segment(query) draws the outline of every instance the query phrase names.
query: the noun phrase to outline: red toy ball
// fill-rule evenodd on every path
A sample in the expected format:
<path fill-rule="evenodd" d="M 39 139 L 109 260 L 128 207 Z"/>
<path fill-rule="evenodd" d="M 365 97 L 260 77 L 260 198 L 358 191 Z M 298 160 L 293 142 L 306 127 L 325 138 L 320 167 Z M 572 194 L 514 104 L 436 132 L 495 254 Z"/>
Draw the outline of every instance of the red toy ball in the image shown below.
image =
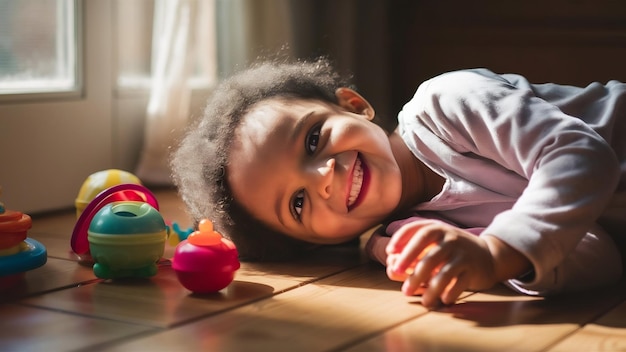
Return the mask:
<path fill-rule="evenodd" d="M 172 262 L 172 266 L 180 283 L 189 290 L 196 293 L 206 293 L 217 292 L 228 286 L 234 279 L 235 272 L 240 268 L 237 249 L 233 243 L 214 231 L 212 223 L 207 220 L 201 220 L 198 230 L 189 235 L 187 239 L 177 244 Z"/>

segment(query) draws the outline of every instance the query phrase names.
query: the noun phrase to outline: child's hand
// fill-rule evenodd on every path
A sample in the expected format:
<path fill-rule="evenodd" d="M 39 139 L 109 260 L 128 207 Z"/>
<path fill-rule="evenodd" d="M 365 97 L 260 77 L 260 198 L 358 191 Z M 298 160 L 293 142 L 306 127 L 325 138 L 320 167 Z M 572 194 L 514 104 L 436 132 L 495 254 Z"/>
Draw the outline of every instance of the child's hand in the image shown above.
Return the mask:
<path fill-rule="evenodd" d="M 386 248 L 387 256 L 387 273 L 392 280 L 404 281 L 402 291 L 407 295 L 422 293 L 422 304 L 427 307 L 435 307 L 440 301 L 446 304 L 452 304 L 466 289 L 479 290 L 490 288 L 497 283 L 494 266 L 494 262 L 488 244 L 484 239 L 462 229 L 434 220 L 420 220 L 405 225 L 395 232 Z"/>

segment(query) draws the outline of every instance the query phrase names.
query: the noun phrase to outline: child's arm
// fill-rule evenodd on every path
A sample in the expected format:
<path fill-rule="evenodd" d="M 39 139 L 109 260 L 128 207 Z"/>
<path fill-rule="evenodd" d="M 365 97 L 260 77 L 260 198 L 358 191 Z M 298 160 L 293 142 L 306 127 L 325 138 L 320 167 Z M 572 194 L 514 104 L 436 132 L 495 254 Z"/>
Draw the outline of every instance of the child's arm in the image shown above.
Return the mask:
<path fill-rule="evenodd" d="M 369 258 L 382 264 L 386 266 L 387 258 L 386 248 L 391 238 L 385 235 L 383 231 L 376 230 L 370 237 L 367 242 L 365 247 L 365 251 Z"/>
<path fill-rule="evenodd" d="M 447 141 L 429 156 L 435 159 L 442 152 L 443 157 L 435 161 L 477 184 L 497 185 L 491 191 L 516 198 L 515 204 L 491 219 L 484 218 L 472 219 L 471 223 L 484 225 L 489 234 L 498 238 L 520 252 L 532 262 L 535 270 L 534 280 L 527 282 L 529 288 L 540 282 L 547 282 L 553 271 L 571 255 L 606 207 L 616 189 L 620 176 L 619 162 L 609 143 L 582 120 L 567 114 L 556 106 L 536 96 L 532 87 L 520 84 L 519 88 L 495 74 L 475 71 L 447 74 L 422 85 L 411 102 L 406 104 L 400 118 L 405 133 L 415 133 L 414 143 L 423 143 L 418 146 L 429 152 L 425 140 L 429 136 L 428 142 Z M 602 96 L 597 88 L 587 98 Z M 498 178 L 508 181 L 497 186 Z"/>

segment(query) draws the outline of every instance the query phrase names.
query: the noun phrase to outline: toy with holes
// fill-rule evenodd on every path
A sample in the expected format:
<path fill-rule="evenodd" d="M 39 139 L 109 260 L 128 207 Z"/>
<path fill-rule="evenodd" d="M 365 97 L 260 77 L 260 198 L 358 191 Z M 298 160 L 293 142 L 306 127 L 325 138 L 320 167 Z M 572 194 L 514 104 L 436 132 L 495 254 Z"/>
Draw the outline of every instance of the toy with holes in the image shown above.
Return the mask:
<path fill-rule="evenodd" d="M 237 249 L 231 241 L 222 237 L 220 233 L 214 231 L 212 222 L 205 219 L 200 222 L 198 230 L 192 233 L 177 245 L 172 262 L 172 267 L 175 271 L 179 282 L 186 288 L 195 293 L 210 293 L 219 291 L 228 286 L 234 279 L 235 273 L 240 267 Z"/>
<path fill-rule="evenodd" d="M 39 242 L 33 239 L 27 238 L 27 231 L 32 227 L 32 221 L 29 215 L 17 211 L 6 209 L 3 203 L 0 202 L 0 291 L 8 288 L 16 284 L 24 278 L 26 272 L 37 268 L 45 264 L 47 260 L 47 252 L 45 247 Z M 0 187 L 0 196 L 2 191 Z"/>
<path fill-rule="evenodd" d="M 156 275 L 158 271 L 157 262 L 163 256 L 167 232 L 167 228 L 161 214 L 148 203 L 133 201 L 121 201 L 108 204 L 101 208 L 92 218 L 88 230 L 88 239 L 91 255 L 95 263 L 93 267 L 94 274 L 99 278 L 106 279 L 113 279 L 133 277 L 150 277 Z"/>
<path fill-rule="evenodd" d="M 78 219 L 74 227 L 71 239 L 71 246 L 72 250 L 79 258 L 81 262 L 93 263 L 88 238 L 88 230 L 94 216 L 104 207 L 112 202 L 130 201 L 147 203 L 158 211 L 159 207 L 157 199 L 147 188 L 143 186 L 138 178 L 134 175 L 125 171 L 114 169 L 110 169 L 97 172 L 89 175 L 83 183 L 75 202 Z"/>

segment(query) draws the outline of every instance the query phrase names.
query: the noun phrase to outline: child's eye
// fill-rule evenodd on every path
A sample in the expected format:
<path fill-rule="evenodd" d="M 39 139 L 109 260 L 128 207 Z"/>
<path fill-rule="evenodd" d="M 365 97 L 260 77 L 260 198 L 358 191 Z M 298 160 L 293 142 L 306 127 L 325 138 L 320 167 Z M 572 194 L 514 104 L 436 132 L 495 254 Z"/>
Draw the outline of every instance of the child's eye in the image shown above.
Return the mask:
<path fill-rule="evenodd" d="M 305 139 L 305 149 L 308 154 L 313 154 L 316 150 L 319 142 L 321 130 L 321 124 L 317 124 L 310 130 Z"/>
<path fill-rule="evenodd" d="M 299 190 L 299 191 L 295 193 L 291 201 L 291 209 L 290 209 L 293 216 L 297 221 L 301 221 L 301 214 L 303 206 L 304 200 L 304 190 Z"/>

